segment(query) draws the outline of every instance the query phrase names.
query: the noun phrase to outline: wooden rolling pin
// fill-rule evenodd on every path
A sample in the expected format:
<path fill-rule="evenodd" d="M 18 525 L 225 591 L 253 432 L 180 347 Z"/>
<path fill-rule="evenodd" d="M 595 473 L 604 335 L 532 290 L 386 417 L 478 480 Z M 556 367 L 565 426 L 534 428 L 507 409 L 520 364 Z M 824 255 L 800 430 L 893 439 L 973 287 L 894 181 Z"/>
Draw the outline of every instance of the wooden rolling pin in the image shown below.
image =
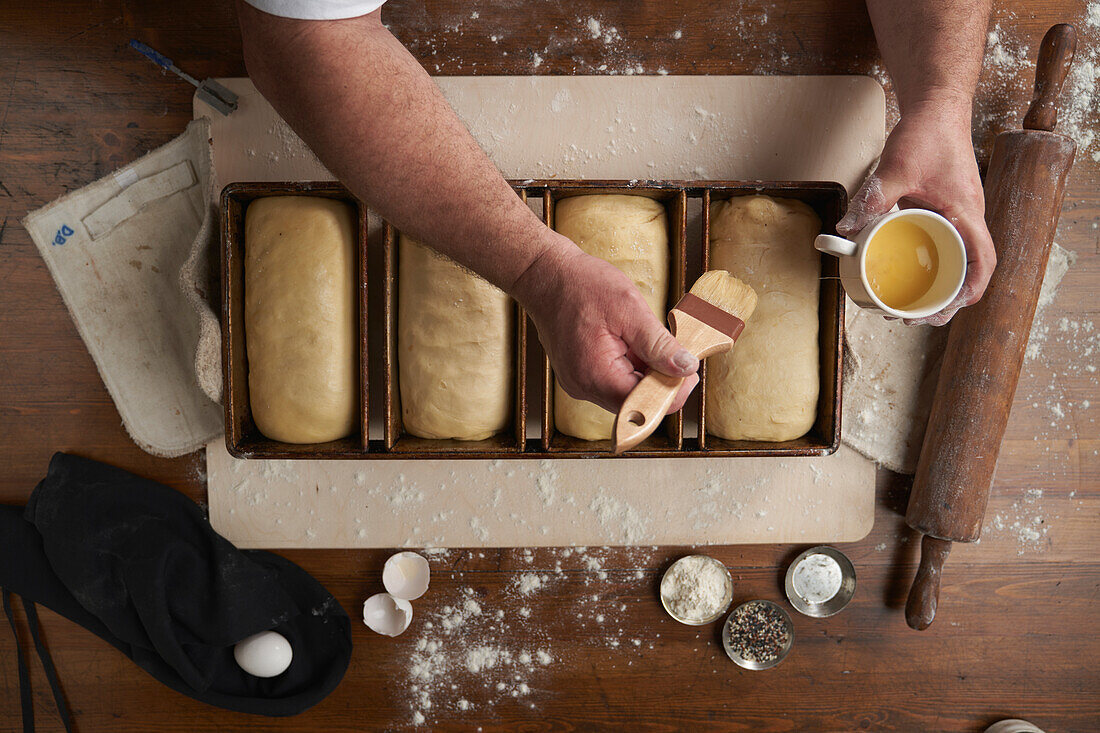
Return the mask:
<path fill-rule="evenodd" d="M 952 542 L 973 542 L 979 538 L 1002 438 L 1005 431 L 1055 230 L 1063 203 L 1065 181 L 1075 155 L 1075 141 L 1053 132 L 1057 118 L 1056 102 L 1073 57 L 1077 37 L 1073 25 L 1063 24 L 1053 26 L 1043 39 L 1038 59 L 1035 92 L 1022 129 L 1003 133 L 996 138 L 985 182 L 986 220 L 998 254 L 998 265 L 980 302 L 958 312 L 951 323 L 942 366 L 908 506 L 906 521 L 923 535 L 920 564 L 906 604 L 906 620 L 911 628 L 922 630 L 930 625 L 936 612 L 942 568 Z"/>

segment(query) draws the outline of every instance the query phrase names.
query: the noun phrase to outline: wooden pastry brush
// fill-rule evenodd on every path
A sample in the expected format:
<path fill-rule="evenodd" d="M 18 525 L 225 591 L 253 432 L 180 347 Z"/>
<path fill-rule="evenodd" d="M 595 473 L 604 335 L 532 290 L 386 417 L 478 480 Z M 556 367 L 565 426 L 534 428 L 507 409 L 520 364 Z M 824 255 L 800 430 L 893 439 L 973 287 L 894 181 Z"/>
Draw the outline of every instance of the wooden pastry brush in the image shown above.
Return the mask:
<path fill-rule="evenodd" d="M 753 289 L 726 271 L 713 269 L 702 275 L 669 313 L 671 331 L 685 348 L 701 360 L 712 355 L 731 350 L 744 325 L 755 309 L 758 297 Z M 618 455 L 638 445 L 655 431 L 678 393 L 685 378 L 674 377 L 650 370 L 629 394 L 618 412 L 613 428 L 613 452 Z"/>

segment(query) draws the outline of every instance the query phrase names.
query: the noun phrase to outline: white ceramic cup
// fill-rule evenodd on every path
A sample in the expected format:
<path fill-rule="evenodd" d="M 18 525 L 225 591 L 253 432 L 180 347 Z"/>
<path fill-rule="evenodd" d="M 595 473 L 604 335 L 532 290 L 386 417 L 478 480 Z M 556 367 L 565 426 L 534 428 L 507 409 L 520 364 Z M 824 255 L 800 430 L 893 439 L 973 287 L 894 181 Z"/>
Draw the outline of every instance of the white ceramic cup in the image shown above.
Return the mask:
<path fill-rule="evenodd" d="M 964 243 L 956 228 L 940 214 L 924 209 L 903 209 L 886 214 L 865 227 L 851 240 L 823 233 L 816 237 L 814 245 L 817 250 L 839 257 L 840 278 L 848 296 L 860 307 L 891 317 L 914 319 L 930 316 L 946 308 L 958 295 L 966 276 L 967 258 Z M 936 278 L 927 292 L 910 307 L 902 310 L 888 306 L 878 298 L 871 287 L 866 271 L 867 245 L 885 223 L 901 217 L 919 226 L 930 235 L 937 249 L 938 267 Z"/>

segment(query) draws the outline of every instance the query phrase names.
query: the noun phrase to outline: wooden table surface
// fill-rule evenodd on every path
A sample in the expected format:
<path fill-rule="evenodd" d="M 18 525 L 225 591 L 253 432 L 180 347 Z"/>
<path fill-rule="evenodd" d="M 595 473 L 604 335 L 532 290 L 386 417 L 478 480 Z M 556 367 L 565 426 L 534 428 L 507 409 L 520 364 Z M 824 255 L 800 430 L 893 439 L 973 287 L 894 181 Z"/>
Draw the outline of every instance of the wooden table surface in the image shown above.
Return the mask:
<path fill-rule="evenodd" d="M 1071 175 L 1057 242 L 1077 256 L 1055 299 L 1041 316 L 1042 356 L 1025 364 L 980 544 L 956 547 L 947 565 L 938 620 L 923 634 L 907 629 L 901 611 L 918 548 L 902 519 L 908 479 L 882 471 L 875 528 L 865 540 L 845 548 L 860 573 L 857 597 L 844 613 L 827 621 L 796 617 L 796 649 L 780 667 L 764 673 L 744 672 L 723 657 L 715 625 L 693 630 L 665 618 L 654 593 L 659 572 L 686 549 L 588 550 L 602 571 L 560 551 L 456 551 L 434 560 L 433 588 L 417 604 L 413 630 L 396 640 L 378 637 L 356 623 L 352 664 L 341 686 L 316 708 L 292 719 L 270 720 L 221 711 L 167 690 L 101 640 L 47 610 L 42 623 L 79 731 L 399 729 L 411 725 L 418 705 L 408 669 L 425 621 L 473 593 L 485 611 L 504 611 L 502 647 L 549 651 L 553 661 L 522 672 L 528 691 L 499 691 L 460 667 L 434 686 L 426 727 L 483 730 L 606 729 L 799 731 L 803 730 L 978 730 L 1003 717 L 1026 717 L 1051 732 L 1100 728 L 1100 643 L 1097 626 L 1100 479 L 1097 371 L 1099 337 L 1093 327 L 1100 281 L 1100 188 L 1094 143 Z M 56 450 L 70 451 L 122 466 L 204 501 L 201 453 L 170 461 L 144 454 L 130 441 L 41 259 L 19 222 L 25 213 L 82 186 L 176 136 L 191 117 L 191 88 L 158 70 L 125 46 L 131 36 L 147 42 L 198 78 L 245 74 L 232 2 L 209 0 L 186 4 L 112 0 L 105 2 L 4 3 L 0 10 L 0 456 L 0 503 L 24 503 Z M 678 0 L 473 3 L 456 0 L 392 0 L 383 14 L 394 31 L 434 74 L 574 74 L 664 70 L 671 74 L 860 73 L 885 76 L 861 2 L 731 0 L 720 4 Z M 1085 2 L 997 2 L 997 46 L 980 88 L 975 137 L 983 163 L 995 132 L 1019 125 L 1038 39 L 1052 22 L 1078 21 L 1082 51 L 1096 59 L 1097 26 L 1084 27 Z M 385 551 L 298 551 L 285 554 L 319 578 L 351 613 L 375 590 Z M 778 578 L 798 546 L 712 547 L 711 551 L 734 570 L 738 598 L 781 598 Z M 12 635 L 0 631 L 0 730 L 15 730 L 20 712 Z M 42 731 L 59 728 L 43 673 L 34 665 L 35 697 Z M 511 590 L 517 571 L 547 572 L 548 587 L 527 597 Z M 1095 96 L 1083 122 L 1096 128 Z M 589 33 L 589 17 L 601 22 L 601 38 Z"/>

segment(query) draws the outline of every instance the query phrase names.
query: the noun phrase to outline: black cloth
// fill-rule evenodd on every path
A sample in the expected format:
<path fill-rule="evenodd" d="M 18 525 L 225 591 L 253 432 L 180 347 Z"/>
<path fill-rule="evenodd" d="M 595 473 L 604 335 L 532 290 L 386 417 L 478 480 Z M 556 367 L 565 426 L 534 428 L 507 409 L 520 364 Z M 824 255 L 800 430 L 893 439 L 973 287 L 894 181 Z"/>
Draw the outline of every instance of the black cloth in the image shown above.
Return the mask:
<path fill-rule="evenodd" d="M 51 657 L 41 637 L 36 605 L 24 598 L 22 603 L 37 655 L 45 673 L 53 695 L 58 714 L 67 733 L 72 731 L 71 716 Z M 9 591 L 0 589 L 4 611 L 16 641 L 16 650 L 24 733 L 35 733 L 33 700 L 29 671 L 11 605 L 11 595 Z"/>
<path fill-rule="evenodd" d="M 0 586 L 52 609 L 110 642 L 162 683 L 198 700 L 240 712 L 277 716 L 295 715 L 320 701 L 338 685 L 348 666 L 351 650 L 350 619 L 336 600 L 315 579 L 293 563 L 271 552 L 239 550 L 215 532 L 194 503 L 173 489 L 95 461 L 58 453 L 25 509 L 0 506 Z M 233 659 L 233 644 L 251 635 L 271 628 L 286 636 L 294 652 L 289 670 L 273 678 L 258 678 L 244 672 Z"/>

